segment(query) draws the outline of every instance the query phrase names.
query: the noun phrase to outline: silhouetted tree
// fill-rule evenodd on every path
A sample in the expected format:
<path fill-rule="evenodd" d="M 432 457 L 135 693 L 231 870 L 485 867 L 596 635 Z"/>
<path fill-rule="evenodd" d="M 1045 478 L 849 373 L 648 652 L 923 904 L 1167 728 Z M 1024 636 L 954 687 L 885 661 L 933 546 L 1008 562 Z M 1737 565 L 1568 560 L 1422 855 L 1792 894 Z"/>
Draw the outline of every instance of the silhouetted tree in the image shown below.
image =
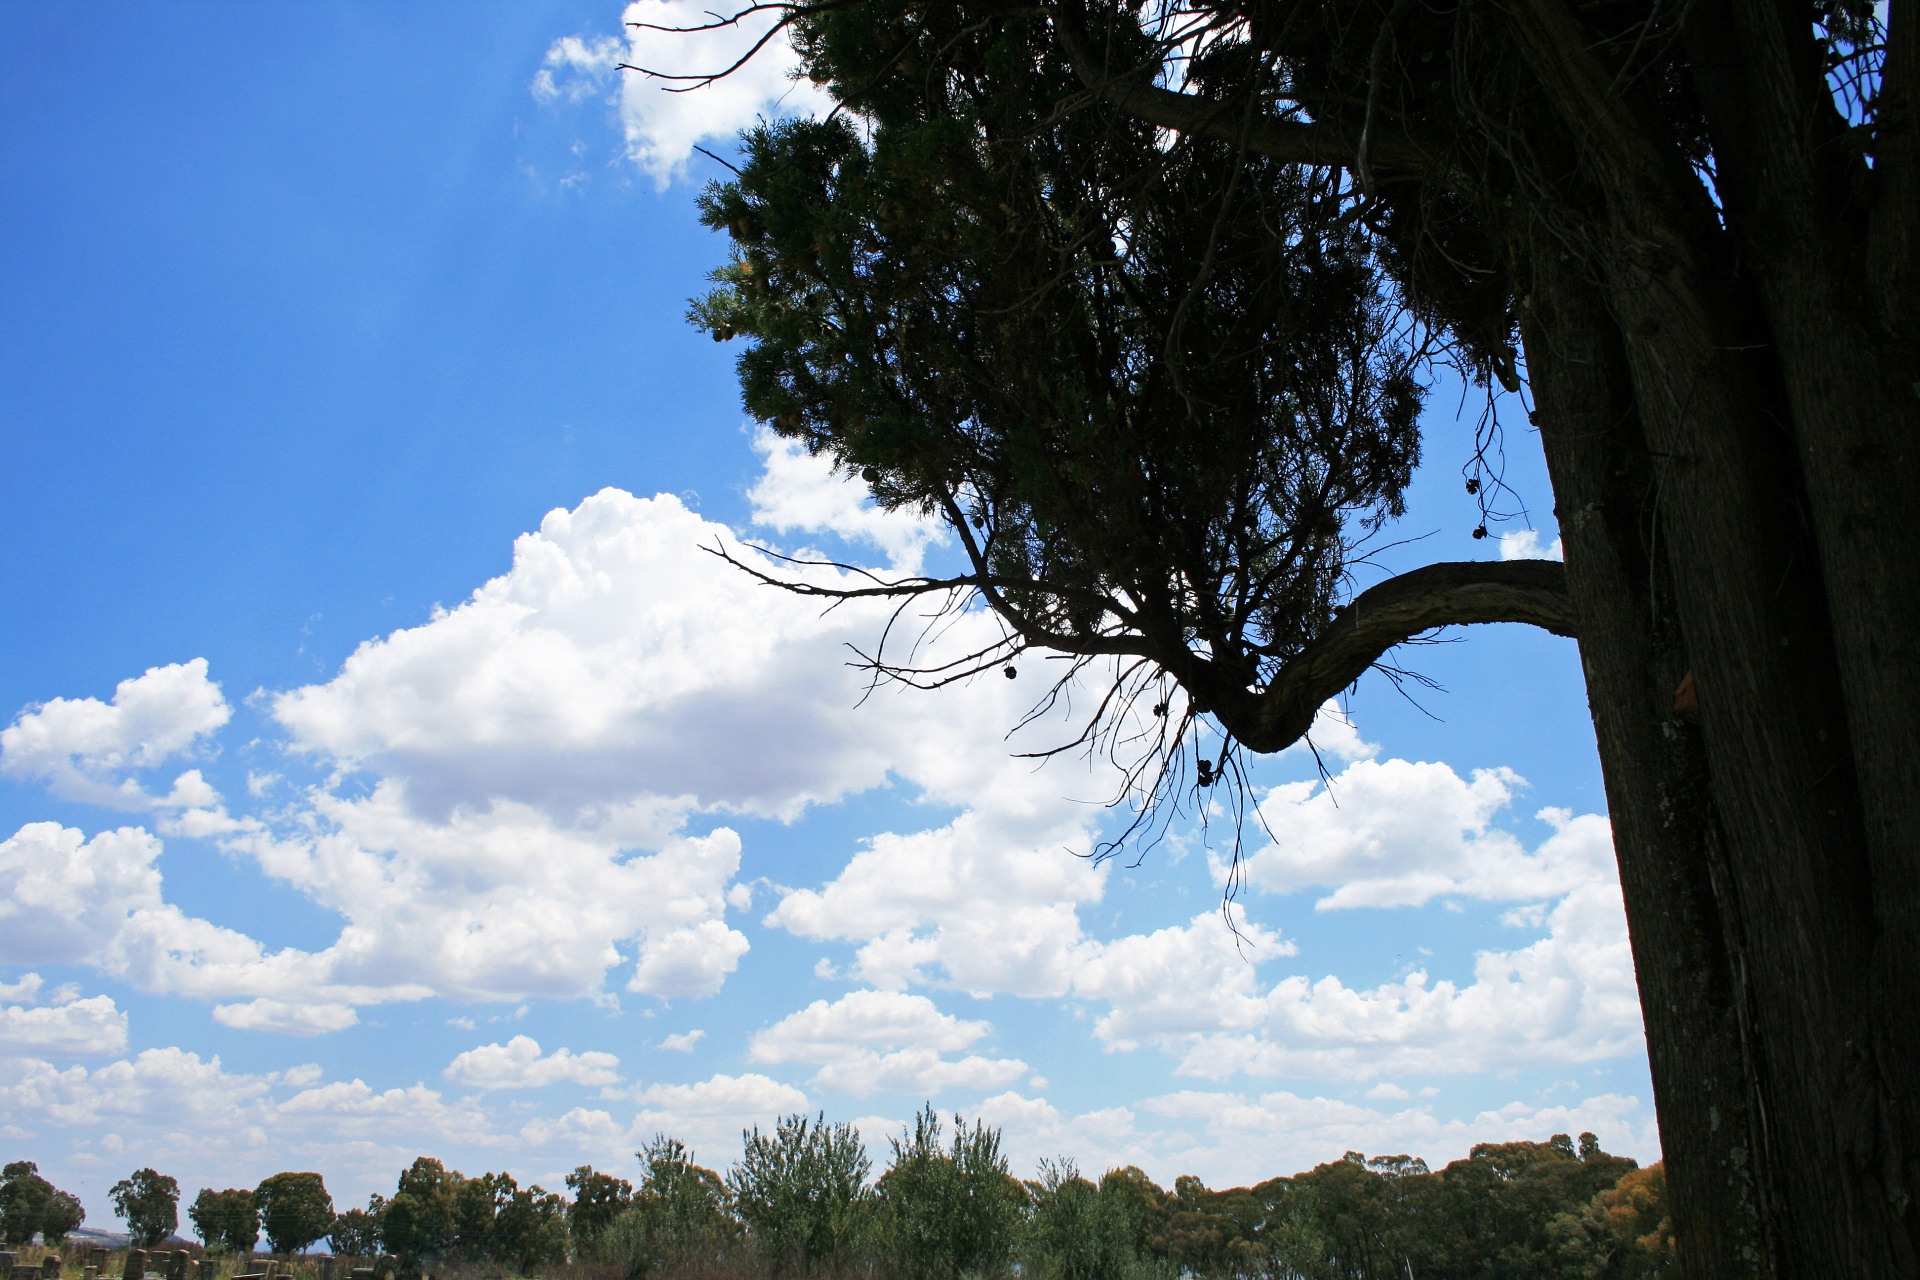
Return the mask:
<path fill-rule="evenodd" d="M 933 682 L 988 671 L 1033 648 L 1067 654 L 1112 680 L 1085 737 L 1134 764 L 1146 807 L 1237 773 L 1236 751 L 1277 751 L 1308 731 L 1317 707 L 1399 646 L 1442 626 L 1510 620 L 1578 637 L 1615 831 L 1682 1261 L 1699 1276 L 1890 1275 L 1920 1266 L 1920 861 L 1920 418 L 1920 18 L 1910 4 L 1393 0 L 820 2 L 768 6 L 792 20 L 805 73 L 840 102 L 836 117 L 752 131 L 738 178 L 707 193 L 702 212 L 737 248 L 694 318 L 717 337 L 748 336 L 741 381 L 752 414 L 865 479 L 878 501 L 944 518 L 965 557 L 956 575 L 859 587 L 907 601 L 958 592 L 995 612 L 1004 641 L 935 672 L 875 648 L 875 674 Z M 1566 562 L 1427 564 L 1354 594 L 1350 574 L 1394 517 L 1418 451 L 1419 388 L 1434 359 L 1531 397 L 1565 541 Z M 1484 435 L 1464 477 L 1489 518 L 1499 514 L 1495 437 Z"/>

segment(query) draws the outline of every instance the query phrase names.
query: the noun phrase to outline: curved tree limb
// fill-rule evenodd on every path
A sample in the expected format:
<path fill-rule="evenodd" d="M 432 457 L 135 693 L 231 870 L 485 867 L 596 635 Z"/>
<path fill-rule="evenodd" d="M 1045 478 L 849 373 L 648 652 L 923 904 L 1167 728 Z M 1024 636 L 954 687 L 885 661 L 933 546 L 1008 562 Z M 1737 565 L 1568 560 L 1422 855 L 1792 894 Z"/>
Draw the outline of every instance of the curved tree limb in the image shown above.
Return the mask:
<path fill-rule="evenodd" d="M 1277 752 L 1304 736 L 1320 706 L 1356 681 L 1390 649 L 1425 632 L 1452 625 L 1500 622 L 1532 624 L 1562 637 L 1577 634 L 1564 566 L 1556 561 L 1520 560 L 1500 562 L 1441 562 L 1400 574 L 1367 590 L 1337 612 L 1328 628 L 1283 668 L 1262 693 L 1238 693 L 1212 708 L 1224 727 L 1254 752 Z"/>

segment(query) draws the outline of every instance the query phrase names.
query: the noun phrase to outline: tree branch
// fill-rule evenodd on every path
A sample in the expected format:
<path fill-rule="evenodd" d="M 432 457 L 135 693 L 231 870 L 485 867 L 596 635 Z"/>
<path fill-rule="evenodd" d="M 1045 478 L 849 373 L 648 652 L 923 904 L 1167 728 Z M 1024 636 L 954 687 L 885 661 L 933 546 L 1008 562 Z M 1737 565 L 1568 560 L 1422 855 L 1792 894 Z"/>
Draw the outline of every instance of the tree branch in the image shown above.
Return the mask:
<path fill-rule="evenodd" d="M 1337 612 L 1329 627 L 1281 670 L 1262 693 L 1249 692 L 1210 708 L 1227 729 L 1255 753 L 1277 752 L 1304 736 L 1320 706 L 1356 681 L 1390 649 L 1425 632 L 1452 625 L 1511 622 L 1535 625 L 1561 637 L 1577 634 L 1563 564 L 1554 561 L 1520 560 L 1500 562 L 1441 562 L 1409 571 L 1370 588 Z"/>

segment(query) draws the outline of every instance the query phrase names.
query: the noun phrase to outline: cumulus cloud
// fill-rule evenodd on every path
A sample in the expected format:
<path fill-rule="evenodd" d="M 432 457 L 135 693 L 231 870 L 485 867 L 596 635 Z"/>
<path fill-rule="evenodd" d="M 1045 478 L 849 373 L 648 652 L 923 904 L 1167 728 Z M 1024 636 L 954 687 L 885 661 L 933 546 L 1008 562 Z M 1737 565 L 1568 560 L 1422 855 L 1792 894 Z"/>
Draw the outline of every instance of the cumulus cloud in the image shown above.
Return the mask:
<path fill-rule="evenodd" d="M 937 981 L 972 990 L 1081 998 L 1105 1004 L 1094 1032 L 1113 1052 L 1149 1045 L 1175 1056 L 1179 1073 L 1218 1079 L 1238 1073 L 1361 1080 L 1411 1071 L 1460 1073 L 1515 1065 L 1588 1062 L 1634 1052 L 1642 1032 L 1607 820 L 1551 808 L 1539 812 L 1552 833 L 1532 850 L 1493 822 L 1524 783 L 1508 770 L 1490 770 L 1463 779 L 1446 765 L 1378 759 L 1350 723 L 1327 710 L 1330 741 L 1342 730 L 1351 763 L 1330 783 L 1283 784 L 1262 800 L 1262 818 L 1276 837 L 1242 864 L 1246 884 L 1273 894 L 1323 886 L 1322 909 L 1409 906 L 1452 895 L 1521 902 L 1507 922 L 1547 936 L 1475 957 L 1472 982 L 1435 981 L 1422 969 L 1376 987 L 1356 988 L 1331 975 L 1261 976 L 1296 947 L 1236 908 L 1233 928 L 1217 911 L 1152 932 L 1104 940 L 1088 935 L 1075 904 L 1099 899 L 1100 882 L 1068 878 L 1097 873 L 1007 841 L 966 835 L 990 816 L 972 813 L 937 831 L 875 837 L 826 886 L 788 893 L 767 920 L 802 935 L 859 941 L 855 973 L 893 991 Z"/>
<path fill-rule="evenodd" d="M 154 992 L 216 998 L 244 995 L 268 997 L 259 1007 L 237 1006 L 221 1018 L 233 1026 L 268 1026 L 280 1001 L 333 1006 L 422 998 L 428 990 L 413 983 L 336 981 L 334 957 L 290 948 L 271 953 L 250 937 L 186 914 L 164 899 L 158 861 L 161 842 L 141 828 L 124 828 L 87 837 L 79 830 L 45 822 L 28 824 L 0 844 L 0 961 L 17 964 L 85 964 Z M 297 1025 L 302 1015 L 281 1012 L 280 1021 Z M 313 1013 L 305 1024 L 277 1028 L 312 1031 Z"/>
<path fill-rule="evenodd" d="M 110 703 L 93 698 L 59 698 L 24 709 L 0 735 L 0 774 L 45 782 L 62 798 L 127 810 L 210 807 L 219 800 L 196 769 L 180 775 L 166 796 L 152 796 L 128 773 L 150 769 L 202 748 L 206 738 L 228 723 L 232 712 L 217 684 L 209 680 L 207 660 L 197 657 L 190 662 L 150 668 L 143 675 L 119 682 Z"/>
<path fill-rule="evenodd" d="M 1522 948 L 1484 951 L 1476 957 L 1472 982 L 1433 981 L 1423 969 L 1372 988 L 1355 989 L 1330 974 L 1315 981 L 1301 975 L 1287 977 L 1240 1010 L 1244 1022 L 1213 1027 L 1162 1025 L 1157 1039 L 1164 1047 L 1185 1046 L 1178 1072 L 1217 1079 L 1239 1073 L 1365 1080 L 1385 1075 L 1462 1073 L 1605 1060 L 1637 1050 L 1642 1042 L 1642 1024 L 1618 886 L 1588 884 L 1563 897 L 1548 916 L 1548 936 Z"/>
<path fill-rule="evenodd" d="M 707 1033 L 701 1029 L 695 1029 L 687 1032 L 670 1034 L 661 1039 L 660 1048 L 675 1052 L 691 1052 Z"/>
<path fill-rule="evenodd" d="M 741 1129 L 756 1127 L 771 1128 L 781 1116 L 809 1111 L 809 1100 L 804 1091 L 756 1072 L 735 1076 L 719 1074 L 693 1084 L 654 1084 L 638 1090 L 633 1096 L 640 1105 L 625 1133 L 640 1142 L 657 1133 L 678 1137 L 711 1162 L 722 1164 L 738 1152 Z"/>
<path fill-rule="evenodd" d="M 949 540 L 942 524 L 909 511 L 887 511 L 873 504 L 863 483 L 836 472 L 828 456 L 810 456 L 799 442 L 781 438 L 765 427 L 755 432 L 754 447 L 764 460 L 761 478 L 749 492 L 754 523 L 781 533 L 830 533 L 848 542 L 868 545 L 883 552 L 894 571 L 907 574 L 918 573 L 927 545 L 943 545 Z"/>
<path fill-rule="evenodd" d="M 1609 823 L 1603 818 L 1549 807 L 1537 815 L 1555 829 L 1553 835 L 1530 853 L 1516 836 L 1491 824 L 1525 784 L 1511 769 L 1478 770 L 1465 780 L 1447 764 L 1396 760 L 1356 760 L 1329 783 L 1303 782 L 1275 787 L 1260 804 L 1260 817 L 1273 840 L 1242 862 L 1246 883 L 1268 892 L 1285 893 L 1313 886 L 1334 889 L 1316 903 L 1320 909 L 1421 905 L 1446 893 L 1499 900 L 1555 898 L 1581 885 L 1610 882 L 1615 876 Z"/>
<path fill-rule="evenodd" d="M 127 1044 L 127 1017 L 109 996 L 81 998 L 71 994 L 48 1005 L 21 1004 L 0 1006 L 0 1056 L 50 1055 L 57 1057 L 92 1057 L 121 1052 Z M 41 983 L 38 974 L 29 974 L 20 983 L 0 985 L 0 998 L 32 1000 Z"/>
<path fill-rule="evenodd" d="M 554 42 L 532 84 L 533 96 L 542 102 L 575 101 L 610 93 L 618 108 L 630 159 L 662 187 L 684 172 L 695 146 L 705 141 L 727 141 L 766 115 L 818 113 L 831 108 L 830 99 L 807 81 L 793 79 L 798 62 L 784 33 L 776 34 L 751 60 L 731 74 L 685 93 L 669 92 L 689 82 L 661 77 L 713 74 L 727 69 L 751 49 L 773 24 L 777 14 L 757 14 L 736 24 L 716 25 L 713 11 L 694 0 L 637 0 L 623 14 L 627 38 L 569 36 Z M 619 71 L 622 62 L 643 70 Z"/>
<path fill-rule="evenodd" d="M 531 1038 L 520 1034 L 504 1045 L 496 1043 L 470 1049 L 457 1055 L 442 1074 L 454 1083 L 487 1090 L 504 1089 L 543 1088 L 560 1082 L 599 1087 L 618 1082 L 619 1059 L 611 1053 L 588 1051 L 577 1054 L 563 1047 L 543 1056 L 539 1043 Z"/>
<path fill-rule="evenodd" d="M 950 1088 L 986 1089 L 1004 1086 L 1028 1072 L 1026 1064 L 1016 1059 L 994 1059 L 975 1054 L 952 1060 L 943 1055 L 968 1049 L 991 1031 L 989 1024 L 942 1013 L 928 997 L 887 991 L 854 991 L 831 1003 L 820 999 L 756 1034 L 750 1052 L 755 1062 L 820 1064 L 811 1083 L 826 1092 L 864 1096 L 880 1091 L 932 1096 Z"/>

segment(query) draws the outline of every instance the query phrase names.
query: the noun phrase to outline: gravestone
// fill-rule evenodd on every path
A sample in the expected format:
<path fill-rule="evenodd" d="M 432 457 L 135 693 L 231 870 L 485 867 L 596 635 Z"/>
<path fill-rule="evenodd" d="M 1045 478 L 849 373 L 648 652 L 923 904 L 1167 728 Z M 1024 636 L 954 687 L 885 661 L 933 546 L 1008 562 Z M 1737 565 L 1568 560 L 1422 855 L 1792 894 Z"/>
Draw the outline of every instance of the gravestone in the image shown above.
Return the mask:
<path fill-rule="evenodd" d="M 159 1276 L 163 1280 L 167 1275 L 171 1257 L 171 1250 L 150 1250 L 147 1254 L 145 1264 L 145 1274 L 151 1276 Z"/>
<path fill-rule="evenodd" d="M 323 1255 L 317 1260 L 318 1280 L 334 1280 L 335 1259 L 330 1255 Z"/>
<path fill-rule="evenodd" d="M 90 1263 L 83 1268 L 83 1280 L 100 1280 L 100 1267 Z"/>
<path fill-rule="evenodd" d="M 45 1280 L 57 1280 L 61 1272 L 61 1258 L 58 1254 L 50 1252 L 41 1260 L 40 1271 Z"/>
<path fill-rule="evenodd" d="M 144 1280 L 146 1272 L 147 1258 L 147 1252 L 139 1249 L 129 1249 L 126 1258 L 123 1273 L 123 1280 Z"/>
<path fill-rule="evenodd" d="M 353 1267 L 349 1274 L 349 1280 L 376 1280 L 378 1273 L 377 1269 L 373 1267 Z"/>
<path fill-rule="evenodd" d="M 88 1265 L 94 1268 L 97 1274 L 104 1274 L 108 1266 L 108 1250 L 103 1247 L 94 1247 L 89 1249 L 86 1256 Z"/>
<path fill-rule="evenodd" d="M 215 1259 L 203 1257 L 197 1261 L 197 1280 L 216 1280 L 217 1268 L 217 1263 Z"/>
<path fill-rule="evenodd" d="M 165 1273 L 169 1280 L 188 1280 L 188 1270 L 193 1260 L 189 1252 L 183 1249 L 174 1251 L 171 1256 L 167 1269 Z"/>

